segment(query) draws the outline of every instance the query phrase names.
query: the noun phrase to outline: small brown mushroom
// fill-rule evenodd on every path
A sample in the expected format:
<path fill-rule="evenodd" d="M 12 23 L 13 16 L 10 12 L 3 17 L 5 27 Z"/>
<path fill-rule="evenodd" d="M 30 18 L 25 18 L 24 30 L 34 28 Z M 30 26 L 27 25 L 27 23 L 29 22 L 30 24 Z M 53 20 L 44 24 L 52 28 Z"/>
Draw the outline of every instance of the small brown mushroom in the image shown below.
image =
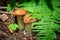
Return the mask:
<path fill-rule="evenodd" d="M 33 18 L 32 19 L 30 14 L 26 14 L 23 18 L 25 20 L 23 20 L 25 24 L 25 30 L 27 34 L 31 34 L 32 24 L 32 22 L 36 22 L 37 20 Z M 33 40 L 31 38 L 31 36 L 29 40 Z"/>

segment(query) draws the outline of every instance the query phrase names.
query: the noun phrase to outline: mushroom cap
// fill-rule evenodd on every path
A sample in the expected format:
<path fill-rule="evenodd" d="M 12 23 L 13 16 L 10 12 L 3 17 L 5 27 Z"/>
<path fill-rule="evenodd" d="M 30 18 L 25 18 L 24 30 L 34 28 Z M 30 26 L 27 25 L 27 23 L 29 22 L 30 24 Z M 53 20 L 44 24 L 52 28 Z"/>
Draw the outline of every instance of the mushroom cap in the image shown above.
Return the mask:
<path fill-rule="evenodd" d="M 15 10 L 12 14 L 15 15 L 25 15 L 27 13 L 26 10 L 20 9 Z"/>
<path fill-rule="evenodd" d="M 30 14 L 26 14 L 23 18 L 24 19 L 24 23 L 30 23 L 38 21 L 37 20 L 33 18 L 29 17 L 32 16 Z"/>
<path fill-rule="evenodd" d="M 35 19 L 29 18 L 25 21 L 23 22 L 25 23 L 32 23 L 38 21 Z"/>

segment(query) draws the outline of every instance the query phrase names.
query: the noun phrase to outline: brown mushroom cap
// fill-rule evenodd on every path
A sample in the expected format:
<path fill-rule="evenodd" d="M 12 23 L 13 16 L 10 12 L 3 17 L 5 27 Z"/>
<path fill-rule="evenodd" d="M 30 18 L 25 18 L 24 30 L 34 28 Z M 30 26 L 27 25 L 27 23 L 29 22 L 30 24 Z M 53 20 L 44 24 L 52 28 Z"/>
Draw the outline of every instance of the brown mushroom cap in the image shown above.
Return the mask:
<path fill-rule="evenodd" d="M 22 18 L 24 19 L 24 23 L 30 23 L 38 21 L 37 20 L 33 18 L 31 18 L 29 14 L 27 14 Z"/>
<path fill-rule="evenodd" d="M 26 10 L 20 9 L 15 10 L 12 14 L 15 15 L 25 15 L 27 13 Z"/>
<path fill-rule="evenodd" d="M 29 18 L 25 21 L 23 22 L 26 23 L 30 23 L 38 21 L 35 19 Z"/>

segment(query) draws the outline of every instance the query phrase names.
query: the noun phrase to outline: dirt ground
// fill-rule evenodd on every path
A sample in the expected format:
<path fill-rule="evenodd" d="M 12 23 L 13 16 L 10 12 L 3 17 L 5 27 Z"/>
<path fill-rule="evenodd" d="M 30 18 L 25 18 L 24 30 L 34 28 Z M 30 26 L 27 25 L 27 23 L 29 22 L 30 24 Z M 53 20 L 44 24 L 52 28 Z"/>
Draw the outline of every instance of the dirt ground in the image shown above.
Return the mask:
<path fill-rule="evenodd" d="M 7 27 L 9 22 L 10 22 L 14 21 L 14 17 L 9 14 L 10 15 L 5 16 L 3 16 L 7 14 L 4 14 L 2 17 L 0 16 L 1 18 L 0 19 L 0 40 L 34 40 L 32 34 L 29 35 L 25 34 L 24 33 L 25 30 L 16 30 L 15 32 L 11 33 Z M 7 18 L 8 16 L 8 20 Z M 3 14 L 0 14 L 1 15 Z M 7 20 L 6 21 L 6 19 L 7 19 Z"/>

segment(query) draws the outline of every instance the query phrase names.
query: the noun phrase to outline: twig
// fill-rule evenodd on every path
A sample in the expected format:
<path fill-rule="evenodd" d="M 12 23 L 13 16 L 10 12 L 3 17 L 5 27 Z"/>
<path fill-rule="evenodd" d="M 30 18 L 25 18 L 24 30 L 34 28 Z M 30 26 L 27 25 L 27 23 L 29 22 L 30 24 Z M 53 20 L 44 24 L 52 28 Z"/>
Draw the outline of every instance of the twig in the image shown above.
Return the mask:
<path fill-rule="evenodd" d="M 0 13 L 11 14 L 14 10 L 13 8 L 10 12 L 4 11 L 0 11 Z"/>
<path fill-rule="evenodd" d="M 4 23 L 8 29 L 11 34 L 12 32 L 9 28 L 6 22 L 4 22 Z"/>
<path fill-rule="evenodd" d="M 0 9 L 7 9 L 7 7 L 4 7 L 0 6 Z"/>
<path fill-rule="evenodd" d="M 2 11 L 0 11 L 0 13 L 11 14 L 10 12 Z"/>

